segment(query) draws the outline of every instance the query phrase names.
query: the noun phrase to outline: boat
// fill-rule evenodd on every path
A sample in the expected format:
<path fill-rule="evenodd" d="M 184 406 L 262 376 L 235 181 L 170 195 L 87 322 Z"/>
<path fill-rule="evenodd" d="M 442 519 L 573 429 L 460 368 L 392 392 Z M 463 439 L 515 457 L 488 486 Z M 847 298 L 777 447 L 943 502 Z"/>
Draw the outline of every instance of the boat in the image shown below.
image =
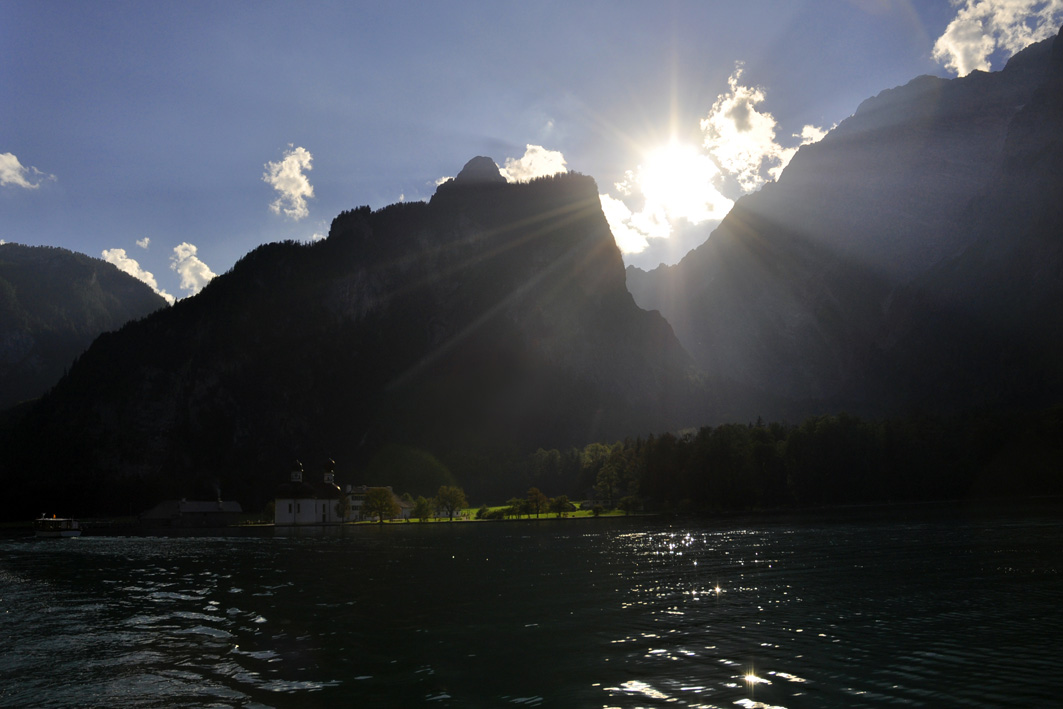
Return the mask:
<path fill-rule="evenodd" d="M 40 537 L 76 537 L 81 535 L 81 530 L 80 525 L 77 519 L 69 518 L 59 518 L 54 515 L 50 517 L 43 515 L 35 520 L 33 524 L 35 536 Z"/>

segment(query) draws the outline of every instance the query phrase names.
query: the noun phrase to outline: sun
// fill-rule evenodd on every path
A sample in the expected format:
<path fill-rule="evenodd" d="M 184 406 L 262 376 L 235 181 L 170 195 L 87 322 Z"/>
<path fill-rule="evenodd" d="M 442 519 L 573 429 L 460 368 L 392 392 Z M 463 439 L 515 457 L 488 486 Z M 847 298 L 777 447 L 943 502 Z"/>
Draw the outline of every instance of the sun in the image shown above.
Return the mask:
<path fill-rule="evenodd" d="M 600 195 L 603 211 L 616 241 L 623 253 L 640 253 L 648 248 L 651 239 L 668 239 L 684 230 L 685 226 L 722 221 L 735 203 L 719 191 L 718 186 L 723 180 L 723 174 L 711 156 L 694 145 L 674 140 L 668 143 L 643 150 L 637 167 L 626 172 L 623 180 L 614 184 L 622 197 L 618 199 L 608 194 Z M 675 244 L 684 243 L 681 237 Z"/>
<path fill-rule="evenodd" d="M 665 213 L 670 221 L 685 219 L 694 225 L 712 219 L 721 220 L 733 205 L 733 201 L 723 196 L 715 186 L 721 177 L 720 170 L 710 157 L 692 145 L 674 141 L 646 152 L 642 163 L 635 174 L 635 181 L 646 201 L 646 209 L 654 211 L 659 210 Z"/>

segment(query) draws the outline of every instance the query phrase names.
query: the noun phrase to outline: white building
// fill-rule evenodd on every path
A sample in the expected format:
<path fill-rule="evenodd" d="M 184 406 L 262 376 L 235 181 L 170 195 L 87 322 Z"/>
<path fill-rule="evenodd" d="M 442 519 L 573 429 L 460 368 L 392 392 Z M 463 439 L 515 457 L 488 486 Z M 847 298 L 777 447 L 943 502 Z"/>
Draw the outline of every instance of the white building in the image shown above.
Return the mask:
<path fill-rule="evenodd" d="M 293 468 L 290 481 L 279 486 L 275 497 L 274 524 L 279 526 L 338 524 L 368 519 L 361 512 L 369 486 L 347 486 L 344 492 L 335 484 L 335 462 L 329 459 L 325 464 L 321 482 L 304 480 L 303 467 L 297 460 Z M 409 520 L 412 510 L 412 504 L 395 497 L 401 511 L 399 518 Z M 388 486 L 387 491 L 394 493 Z"/>
<path fill-rule="evenodd" d="M 350 502 L 349 506 L 350 510 L 349 519 L 363 521 L 376 518 L 375 516 L 363 514 L 362 509 L 367 493 L 373 487 L 364 485 L 358 486 L 347 485 L 346 492 Z M 391 486 L 384 487 L 391 493 L 400 510 L 399 516 L 392 519 L 400 519 L 409 520 L 412 516 L 413 504 L 404 500 L 395 494 Z"/>
<path fill-rule="evenodd" d="M 334 462 L 327 461 L 321 482 L 304 481 L 302 465 L 297 460 L 292 470 L 290 481 L 279 486 L 275 499 L 274 524 L 281 526 L 338 524 L 348 520 L 350 516 L 343 514 L 341 502 L 343 495 L 334 481 Z"/>

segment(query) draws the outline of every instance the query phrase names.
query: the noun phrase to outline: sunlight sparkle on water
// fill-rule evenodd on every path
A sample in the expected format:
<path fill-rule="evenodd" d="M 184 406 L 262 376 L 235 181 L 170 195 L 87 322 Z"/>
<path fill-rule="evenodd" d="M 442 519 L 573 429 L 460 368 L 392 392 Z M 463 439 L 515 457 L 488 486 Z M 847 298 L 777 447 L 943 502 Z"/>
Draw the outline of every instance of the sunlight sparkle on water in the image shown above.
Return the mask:
<path fill-rule="evenodd" d="M 749 699 L 742 699 L 735 702 L 736 705 L 743 707 L 746 709 L 786 709 L 785 707 L 774 705 L 770 705 L 763 702 L 760 702 Z"/>
<path fill-rule="evenodd" d="M 618 687 L 610 687 L 605 689 L 610 692 L 621 692 L 629 694 L 641 695 L 651 699 L 668 700 L 672 700 L 668 695 L 656 689 L 647 683 L 636 680 L 630 680 L 622 684 Z"/>

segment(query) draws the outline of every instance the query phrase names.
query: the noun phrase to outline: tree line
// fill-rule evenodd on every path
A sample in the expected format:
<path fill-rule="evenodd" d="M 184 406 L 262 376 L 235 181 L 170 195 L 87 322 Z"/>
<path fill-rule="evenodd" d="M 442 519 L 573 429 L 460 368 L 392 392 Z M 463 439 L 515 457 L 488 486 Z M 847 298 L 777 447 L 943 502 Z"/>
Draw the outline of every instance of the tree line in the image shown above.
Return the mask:
<path fill-rule="evenodd" d="M 480 506 L 476 519 L 562 516 L 579 508 L 599 512 L 616 508 L 626 513 L 743 511 L 863 504 L 1063 495 L 1063 407 L 1041 412 L 985 413 L 951 417 L 916 416 L 868 421 L 848 414 L 816 416 L 796 425 L 762 422 L 720 425 L 566 449 L 542 449 L 502 470 L 512 485 L 530 484 L 525 495 L 512 497 L 500 506 Z M 413 519 L 453 518 L 469 507 L 464 489 L 456 485 L 441 485 L 433 498 L 407 496 Z M 371 488 L 362 511 L 383 521 L 401 514 L 394 496 L 388 488 Z"/>
<path fill-rule="evenodd" d="M 445 485 L 439 487 L 436 495 L 430 499 L 420 495 L 415 499 L 405 496 L 412 505 L 410 517 L 423 521 L 434 517 L 445 517 L 452 521 L 468 504 L 464 490 L 457 486 Z M 382 487 L 374 487 L 367 490 L 361 509 L 363 517 L 376 517 L 381 524 L 386 520 L 397 518 L 401 515 L 401 508 L 390 488 Z"/>
<path fill-rule="evenodd" d="M 556 491 L 609 508 L 641 506 L 654 511 L 711 511 L 742 510 L 1063 494 L 1063 407 L 1043 412 L 983 413 L 951 417 L 917 416 L 871 421 L 847 414 L 816 416 L 796 425 L 769 423 L 730 424 L 585 446 L 564 451 L 539 449 L 524 462 L 524 480 L 541 490 Z"/>

